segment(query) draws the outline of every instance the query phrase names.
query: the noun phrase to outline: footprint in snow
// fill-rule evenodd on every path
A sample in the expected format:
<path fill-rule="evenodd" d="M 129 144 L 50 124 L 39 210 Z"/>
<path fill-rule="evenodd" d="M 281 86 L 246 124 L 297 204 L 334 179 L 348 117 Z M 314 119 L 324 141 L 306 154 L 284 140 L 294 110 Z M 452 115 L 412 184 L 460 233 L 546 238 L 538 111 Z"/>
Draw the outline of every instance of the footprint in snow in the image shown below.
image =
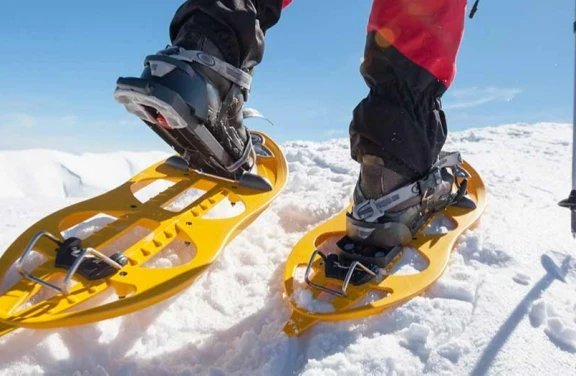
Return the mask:
<path fill-rule="evenodd" d="M 451 341 L 440 346 L 437 350 L 438 354 L 443 357 L 447 359 L 454 364 L 458 362 L 461 356 L 467 354 L 471 351 L 470 347 L 467 343 L 457 340 L 451 340 Z"/>
<path fill-rule="evenodd" d="M 576 306 L 576 301 L 571 299 L 564 300 L 549 298 L 543 298 L 534 302 L 530 310 L 529 317 L 532 326 L 537 328 L 542 327 L 548 338 L 562 350 L 574 353 L 576 352 L 576 314 L 574 310 Z"/>
<path fill-rule="evenodd" d="M 448 269 L 444 276 L 437 281 L 428 291 L 426 294 L 430 297 L 458 300 L 474 304 L 476 300 L 476 294 L 481 280 L 478 275 L 473 269 L 458 265 L 454 265 L 452 268 Z"/>
<path fill-rule="evenodd" d="M 514 282 L 515 282 L 521 285 L 529 285 L 531 281 L 531 277 L 529 275 L 519 272 L 517 272 L 512 278 Z"/>

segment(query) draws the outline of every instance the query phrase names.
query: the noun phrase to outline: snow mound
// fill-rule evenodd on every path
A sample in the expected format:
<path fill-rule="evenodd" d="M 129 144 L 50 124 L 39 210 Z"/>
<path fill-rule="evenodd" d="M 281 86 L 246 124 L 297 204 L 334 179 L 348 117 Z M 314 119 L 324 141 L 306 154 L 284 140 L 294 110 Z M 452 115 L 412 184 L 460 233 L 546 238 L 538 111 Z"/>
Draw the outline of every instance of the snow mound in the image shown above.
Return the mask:
<path fill-rule="evenodd" d="M 146 153 L 124 152 L 105 154 L 89 154 L 75 155 L 56 151 L 44 150 L 27 150 L 25 151 L 4 151 L 0 153 L 0 175 L 2 179 L 0 186 L 0 198 L 30 197 L 71 198 L 81 198 L 98 194 L 114 188 L 151 164 L 167 157 L 166 153 L 158 152 Z"/>
<path fill-rule="evenodd" d="M 290 314 L 282 290 L 284 262 L 294 245 L 305 232 L 339 212 L 348 204 L 358 174 L 358 165 L 350 159 L 347 139 L 324 142 L 290 142 L 283 145 L 290 169 L 289 185 L 271 207 L 228 246 L 214 265 L 195 284 L 175 298 L 132 315 L 82 327 L 48 331 L 19 330 L 0 339 L 0 375 L 38 374 L 103 375 L 271 375 L 334 375 L 341 374 L 416 375 L 459 375 L 572 374 L 576 363 L 576 264 L 567 262 L 554 269 L 543 255 L 574 253 L 574 241 L 570 236 L 569 213 L 556 204 L 569 193 L 572 127 L 567 124 L 542 123 L 533 125 L 517 124 L 452 133 L 444 150 L 458 150 L 482 175 L 488 187 L 488 207 L 479 226 L 462 237 L 452 255 L 448 271 L 424 294 L 376 316 L 354 321 L 319 324 L 300 338 L 287 338 L 281 331 Z M 35 220 L 62 207 L 115 187 L 143 168 L 167 156 L 162 153 L 127 153 L 74 155 L 52 151 L 0 152 L 0 253 Z M 416 273 L 427 265 L 408 250 L 397 273 Z M 435 231 L 448 231 L 450 224 L 440 222 Z M 307 295 L 297 296 L 302 304 L 311 304 Z"/>

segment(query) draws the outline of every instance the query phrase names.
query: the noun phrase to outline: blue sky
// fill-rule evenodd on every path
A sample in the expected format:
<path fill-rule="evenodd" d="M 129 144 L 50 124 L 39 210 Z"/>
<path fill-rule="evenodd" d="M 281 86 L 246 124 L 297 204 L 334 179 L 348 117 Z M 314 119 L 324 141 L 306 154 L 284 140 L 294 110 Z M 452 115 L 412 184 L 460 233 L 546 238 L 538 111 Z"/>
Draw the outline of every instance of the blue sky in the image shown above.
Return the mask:
<path fill-rule="evenodd" d="M 169 0 L 76 1 L 62 0 L 49 2 L 35 0 L 28 2 L 4 1 L 0 6 L 0 149 L 48 148 L 72 151 L 151 150 L 168 150 L 157 136 L 114 101 L 112 94 L 118 76 L 137 76 L 141 73 L 143 57 L 168 45 L 168 24 L 181 1 Z M 505 123 L 546 121 L 571 122 L 574 48 L 572 29 L 574 2 L 566 0 L 544 2 L 540 0 L 481 0 L 480 9 L 474 19 L 467 19 L 465 35 L 458 59 L 458 72 L 454 84 L 443 98 L 450 131 Z M 268 32 L 264 62 L 256 70 L 249 106 L 257 108 L 275 123 L 274 128 L 261 120 L 251 120 L 248 126 L 265 131 L 280 141 L 295 140 L 322 140 L 335 137 L 346 137 L 353 108 L 368 92 L 358 71 L 364 47 L 366 24 L 372 1 L 366 0 L 295 0 L 284 12 L 279 23 Z"/>

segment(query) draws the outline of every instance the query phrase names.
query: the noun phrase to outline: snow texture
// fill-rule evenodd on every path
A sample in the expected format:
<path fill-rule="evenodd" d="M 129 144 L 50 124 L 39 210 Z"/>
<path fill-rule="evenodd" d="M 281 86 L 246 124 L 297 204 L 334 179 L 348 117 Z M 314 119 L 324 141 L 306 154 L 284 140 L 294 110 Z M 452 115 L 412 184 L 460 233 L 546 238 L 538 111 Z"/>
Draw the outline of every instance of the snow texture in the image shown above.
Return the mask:
<path fill-rule="evenodd" d="M 447 272 L 426 293 L 379 315 L 355 321 L 319 324 L 299 338 L 286 338 L 281 328 L 291 315 L 282 290 L 284 263 L 292 248 L 305 232 L 336 214 L 347 205 L 357 177 L 358 165 L 349 158 L 349 146 L 346 138 L 324 142 L 290 142 L 283 145 L 291 173 L 286 189 L 272 205 L 225 249 L 215 264 L 191 288 L 166 302 L 127 316 L 81 327 L 47 331 L 19 330 L 0 339 L 0 375 L 341 375 L 491 375 L 574 374 L 576 357 L 576 264 L 570 256 L 576 248 L 569 227 L 569 212 L 556 204 L 569 194 L 570 182 L 572 125 L 542 123 L 533 125 L 518 124 L 450 133 L 445 150 L 457 150 L 480 171 L 488 187 L 488 206 L 479 226 L 465 234 L 453 252 Z M 0 151 L 0 253 L 33 222 L 62 207 L 109 190 L 166 155 L 162 153 L 125 153 L 72 155 L 52 150 Z M 414 251 L 408 251 L 396 273 L 416 273 L 427 265 Z M 152 267 L 168 267 L 179 261 L 168 255 Z M 105 221 L 101 218 L 77 231 L 89 230 Z M 440 222 L 438 231 L 450 231 L 450 223 Z M 296 298 L 308 305 L 310 297 L 302 293 Z M 330 308 L 319 304 L 318 310 Z"/>

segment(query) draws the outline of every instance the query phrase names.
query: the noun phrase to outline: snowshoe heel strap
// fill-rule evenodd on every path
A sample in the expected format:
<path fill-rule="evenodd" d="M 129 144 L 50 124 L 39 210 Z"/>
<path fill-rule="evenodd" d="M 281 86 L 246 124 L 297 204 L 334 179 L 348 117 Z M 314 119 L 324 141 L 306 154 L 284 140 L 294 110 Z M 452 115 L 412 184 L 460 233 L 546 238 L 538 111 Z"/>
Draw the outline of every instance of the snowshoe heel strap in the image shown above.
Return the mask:
<path fill-rule="evenodd" d="M 205 52 L 196 50 L 187 50 L 181 47 L 174 46 L 159 52 L 158 54 L 169 56 L 175 59 L 191 63 L 198 63 L 216 72 L 231 82 L 242 88 L 245 93 L 250 92 L 251 86 L 252 76 L 248 73 L 228 63 Z"/>

